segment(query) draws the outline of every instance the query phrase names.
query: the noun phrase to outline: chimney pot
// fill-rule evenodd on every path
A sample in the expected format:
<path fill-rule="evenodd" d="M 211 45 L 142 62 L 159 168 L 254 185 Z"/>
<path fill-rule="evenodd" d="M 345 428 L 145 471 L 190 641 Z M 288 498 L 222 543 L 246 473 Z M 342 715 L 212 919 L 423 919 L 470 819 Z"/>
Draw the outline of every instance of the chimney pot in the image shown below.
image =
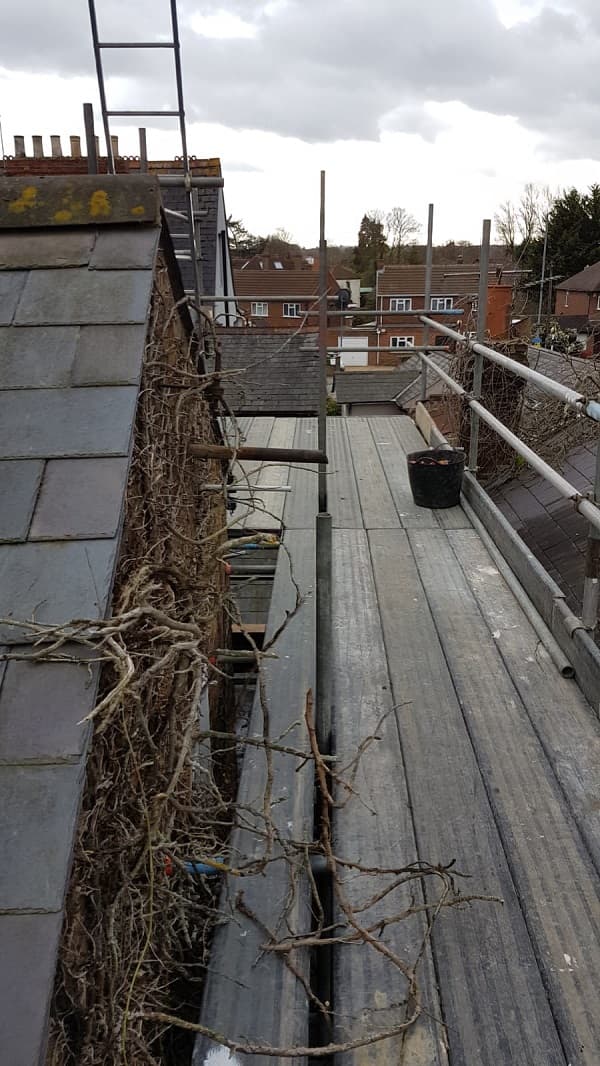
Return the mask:
<path fill-rule="evenodd" d="M 51 152 L 53 158 L 62 158 L 62 151 L 61 140 L 60 135 L 50 135 L 51 145 Z"/>
<path fill-rule="evenodd" d="M 14 140 L 14 150 L 16 158 L 21 158 L 25 157 L 25 140 L 24 136 L 15 135 Z"/>
<path fill-rule="evenodd" d="M 100 156 L 100 143 L 99 136 L 95 136 L 94 139 L 95 140 L 96 156 L 98 159 Z"/>
<path fill-rule="evenodd" d="M 81 158 L 81 140 L 80 136 L 70 136 L 70 144 L 71 156 L 74 158 Z"/>
<path fill-rule="evenodd" d="M 111 146 L 112 150 L 113 158 L 115 158 L 119 155 L 118 140 L 118 135 L 111 135 L 110 139 L 111 141 Z"/>
<path fill-rule="evenodd" d="M 43 140 L 42 136 L 37 135 L 33 135 L 32 139 L 33 145 L 33 154 L 34 158 L 44 158 Z"/>

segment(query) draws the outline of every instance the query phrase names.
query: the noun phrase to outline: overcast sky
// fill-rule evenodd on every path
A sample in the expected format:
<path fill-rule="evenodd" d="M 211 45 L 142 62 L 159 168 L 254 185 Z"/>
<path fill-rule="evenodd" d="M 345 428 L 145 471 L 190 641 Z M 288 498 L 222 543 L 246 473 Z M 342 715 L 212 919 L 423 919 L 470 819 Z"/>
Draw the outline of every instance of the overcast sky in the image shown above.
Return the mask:
<path fill-rule="evenodd" d="M 402 205 L 425 223 L 428 201 L 436 204 L 435 240 L 479 239 L 482 217 L 492 217 L 500 201 L 518 197 L 525 182 L 584 187 L 600 178 L 600 96 L 596 85 L 600 47 L 600 0 L 342 0 L 178 0 L 190 152 L 200 156 L 220 156 L 224 165 L 227 212 L 243 220 L 251 231 L 264 234 L 282 225 L 304 245 L 317 243 L 319 170 L 327 170 L 327 233 L 330 243 L 354 243 L 363 211 Z M 0 39 L 0 112 L 6 153 L 13 152 L 13 134 L 38 135 L 62 134 L 64 151 L 71 133 L 82 133 L 81 103 L 90 99 L 100 120 L 86 0 L 30 0 L 4 9 Z M 176 105 L 169 51 L 105 52 L 109 108 L 170 108 Z M 169 36 L 169 0 L 96 0 L 101 39 L 156 40 Z M 149 155 L 165 159 L 181 151 L 173 123 L 162 119 L 162 129 L 148 127 Z M 137 153 L 136 126 L 115 126 L 123 155 Z"/>

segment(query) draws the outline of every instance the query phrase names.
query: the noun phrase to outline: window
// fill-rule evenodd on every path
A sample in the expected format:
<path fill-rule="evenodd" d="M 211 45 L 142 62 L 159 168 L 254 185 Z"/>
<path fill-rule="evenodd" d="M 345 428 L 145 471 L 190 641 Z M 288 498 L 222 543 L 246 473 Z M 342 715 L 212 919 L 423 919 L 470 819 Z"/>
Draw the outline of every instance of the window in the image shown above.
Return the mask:
<path fill-rule="evenodd" d="M 269 309 L 267 302 L 251 302 L 251 316 L 258 317 L 268 317 Z"/>
<path fill-rule="evenodd" d="M 566 291 L 565 294 L 564 303 L 564 307 L 567 308 L 568 307 L 569 295 L 569 291 Z"/>
<path fill-rule="evenodd" d="M 388 310 L 398 312 L 412 311 L 412 298 L 408 297 L 399 297 L 397 298 L 390 298 L 390 306 Z"/>
<path fill-rule="evenodd" d="M 433 312 L 448 311 L 453 309 L 453 297 L 431 297 L 431 311 Z"/>
<path fill-rule="evenodd" d="M 600 310 L 600 295 L 598 295 L 597 300 L 597 310 Z"/>
<path fill-rule="evenodd" d="M 314 256 L 307 256 L 306 255 L 305 260 L 308 265 L 313 266 L 315 262 Z"/>
<path fill-rule="evenodd" d="M 283 317 L 297 318 L 301 316 L 301 304 L 297 303 L 283 303 Z"/>
<path fill-rule="evenodd" d="M 274 261 L 273 265 L 275 269 L 282 270 L 283 268 L 283 263 L 279 261 Z"/>
<path fill-rule="evenodd" d="M 405 349 L 414 346 L 414 336 L 407 336 L 404 335 L 400 336 L 390 336 L 390 348 L 395 349 Z"/>
<path fill-rule="evenodd" d="M 472 302 L 471 309 L 474 314 L 478 311 L 478 299 L 474 299 Z"/>

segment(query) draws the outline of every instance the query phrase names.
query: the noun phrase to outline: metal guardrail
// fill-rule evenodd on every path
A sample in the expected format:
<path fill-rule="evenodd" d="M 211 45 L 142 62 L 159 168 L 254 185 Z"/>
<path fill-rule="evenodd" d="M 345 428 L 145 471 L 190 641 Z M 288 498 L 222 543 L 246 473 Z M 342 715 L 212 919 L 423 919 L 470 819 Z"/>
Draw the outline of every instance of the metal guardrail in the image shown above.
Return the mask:
<path fill-rule="evenodd" d="M 585 495 L 552 467 L 483 405 L 477 396 L 469 393 L 427 354 L 417 350 L 424 376 L 430 368 L 471 410 L 472 416 L 485 422 L 539 474 L 554 487 L 564 499 L 571 500 L 575 509 L 589 521 L 589 530 L 585 569 L 582 623 L 586 629 L 594 629 L 597 623 L 600 597 L 600 465 L 600 446 L 597 451 L 594 493 Z M 498 352 L 424 315 L 420 315 L 420 320 L 425 326 L 434 328 L 442 334 L 465 345 L 481 363 L 486 359 L 509 370 L 523 379 L 534 384 L 546 394 L 594 421 L 600 422 L 600 403 Z M 470 449 L 469 462 L 471 473 L 477 475 L 477 436 L 475 446 Z M 471 434 L 476 423 L 472 417 Z"/>

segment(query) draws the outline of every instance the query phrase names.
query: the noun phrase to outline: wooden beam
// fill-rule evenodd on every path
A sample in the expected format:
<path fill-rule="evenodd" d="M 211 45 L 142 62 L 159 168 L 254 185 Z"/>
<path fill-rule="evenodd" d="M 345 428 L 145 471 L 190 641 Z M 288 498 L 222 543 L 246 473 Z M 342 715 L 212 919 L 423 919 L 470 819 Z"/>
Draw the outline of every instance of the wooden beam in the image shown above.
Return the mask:
<path fill-rule="evenodd" d="M 231 459 L 265 461 L 287 463 L 293 462 L 315 464 L 328 463 L 327 456 L 318 450 L 311 450 L 290 448 L 242 447 L 236 449 L 227 446 L 201 444 L 189 444 L 188 449 L 188 454 L 196 458 Z"/>

